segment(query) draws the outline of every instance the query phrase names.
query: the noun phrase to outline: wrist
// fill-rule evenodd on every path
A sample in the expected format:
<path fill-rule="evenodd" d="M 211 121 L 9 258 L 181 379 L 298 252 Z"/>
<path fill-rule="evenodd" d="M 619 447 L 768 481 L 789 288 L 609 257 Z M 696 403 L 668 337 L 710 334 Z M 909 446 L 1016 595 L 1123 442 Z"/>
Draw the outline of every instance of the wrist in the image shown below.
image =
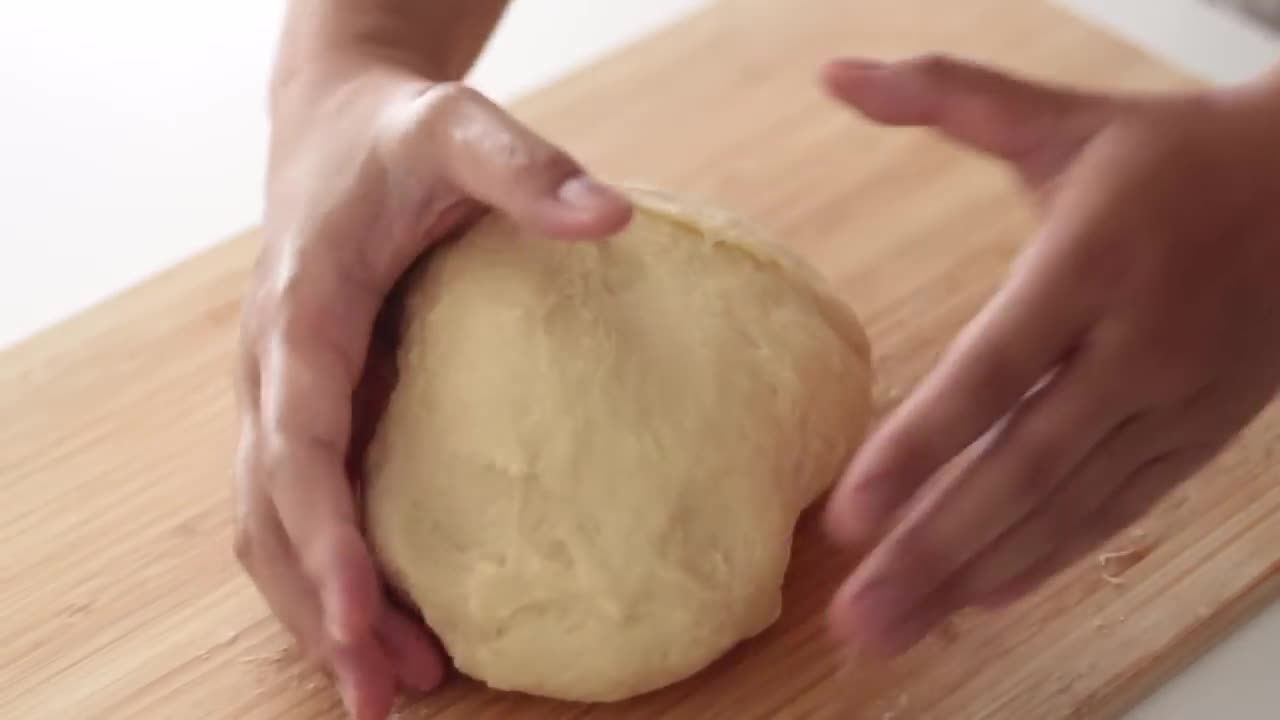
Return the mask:
<path fill-rule="evenodd" d="M 471 66 L 508 2 L 504 0 L 290 0 L 271 82 L 270 94 L 273 110 L 278 102 L 315 102 L 336 92 L 344 93 L 353 85 L 381 86 L 412 83 L 423 86 L 438 82 L 461 79 Z"/>
<path fill-rule="evenodd" d="M 338 190 L 345 182 L 355 182 L 374 141 L 377 118 L 397 96 L 407 98 L 425 91 L 431 82 L 397 66 L 365 58 L 348 58 L 339 63 L 332 55 L 323 63 L 314 63 L 277 74 L 271 84 L 269 148 L 266 171 L 266 214 L 264 225 L 270 235 L 291 232 L 295 221 L 315 199 L 316 178 L 325 177 L 326 192 Z"/>
<path fill-rule="evenodd" d="M 338 120 L 353 111 L 370 111 L 382 105 L 384 100 L 398 93 L 420 92 L 433 82 L 410 69 L 372 56 L 331 54 L 316 62 L 298 63 L 280 61 L 272 76 L 269 91 L 270 112 L 273 124 L 295 126 L 308 120 L 321 120 L 331 126 L 346 124 Z"/>

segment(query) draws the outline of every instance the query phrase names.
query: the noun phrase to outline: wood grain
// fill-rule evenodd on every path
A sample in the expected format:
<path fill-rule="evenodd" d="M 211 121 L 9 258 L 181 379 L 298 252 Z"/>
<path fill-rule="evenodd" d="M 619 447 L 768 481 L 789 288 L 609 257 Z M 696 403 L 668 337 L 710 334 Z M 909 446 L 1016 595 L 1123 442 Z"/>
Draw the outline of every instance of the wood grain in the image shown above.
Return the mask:
<path fill-rule="evenodd" d="M 18 718 L 340 718 L 339 703 L 326 682 L 298 665 L 283 634 L 231 557 L 229 475 L 236 428 L 230 382 L 239 302 L 257 239 L 249 232 L 0 355 L 0 593 L 0 715 Z M 892 56 L 923 51 L 959 52 L 1049 79 L 1148 89 L 1188 86 L 1188 80 L 1038 2 L 985 0 L 946 4 L 924 0 L 727 0 L 516 105 L 517 114 L 607 175 L 656 183 L 737 208 L 770 227 L 833 278 L 866 321 L 875 344 L 881 406 L 887 409 L 921 376 L 951 336 L 997 285 L 1008 261 L 1034 225 L 1028 206 L 1001 169 L 921 132 L 878 130 L 850 116 L 820 94 L 813 75 L 820 62 L 843 51 Z M 1109 571 L 1122 579 L 1111 583 L 1092 558 L 1006 613 L 965 616 L 896 663 L 844 662 L 826 640 L 821 613 L 848 560 L 827 549 L 810 522 L 802 525 L 786 592 L 786 614 L 772 630 L 686 683 L 616 706 L 569 706 L 488 692 L 464 680 L 404 708 L 403 718 L 1022 718 L 1113 718 L 1272 597 L 1280 585 L 1280 491 L 1272 473 L 1280 443 L 1280 417 L 1272 409 L 1219 461 L 1110 548 L 1138 550 Z"/>

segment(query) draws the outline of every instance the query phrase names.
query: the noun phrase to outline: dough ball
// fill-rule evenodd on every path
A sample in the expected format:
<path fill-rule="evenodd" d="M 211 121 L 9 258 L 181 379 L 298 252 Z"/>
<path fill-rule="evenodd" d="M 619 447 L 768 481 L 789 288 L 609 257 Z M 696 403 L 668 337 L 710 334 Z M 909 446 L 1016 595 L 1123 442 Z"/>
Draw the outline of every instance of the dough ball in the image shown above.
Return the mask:
<path fill-rule="evenodd" d="M 629 227 L 603 242 L 566 241 L 542 237 L 492 213 L 459 240 L 438 247 L 408 284 L 398 380 L 367 456 L 366 512 L 372 545 L 392 582 L 418 605 L 461 671 L 495 688 L 576 701 L 615 701 L 666 686 L 699 671 L 741 641 L 766 629 L 780 614 L 782 585 L 797 517 L 836 479 L 865 432 L 870 412 L 869 345 L 859 321 L 807 266 L 758 238 L 748 226 L 728 215 L 649 191 L 630 190 L 637 207 Z"/>

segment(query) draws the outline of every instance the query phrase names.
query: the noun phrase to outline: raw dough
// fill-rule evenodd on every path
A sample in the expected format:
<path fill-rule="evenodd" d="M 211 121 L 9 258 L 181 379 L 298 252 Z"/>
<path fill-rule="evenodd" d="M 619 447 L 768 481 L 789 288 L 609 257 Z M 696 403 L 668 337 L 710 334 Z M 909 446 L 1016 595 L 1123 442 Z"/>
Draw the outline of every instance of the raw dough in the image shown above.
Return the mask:
<path fill-rule="evenodd" d="M 633 188 L 637 210 L 628 228 L 604 242 L 563 241 L 537 236 L 492 213 L 459 241 L 438 248 L 409 286 L 397 384 L 368 454 L 366 503 L 371 541 L 391 580 L 418 605 L 461 671 L 495 688 L 578 701 L 614 701 L 665 686 L 694 673 L 777 619 L 795 520 L 835 479 L 867 429 L 870 401 L 869 346 L 858 320 L 806 265 L 757 238 L 749 227 L 725 213 Z"/>

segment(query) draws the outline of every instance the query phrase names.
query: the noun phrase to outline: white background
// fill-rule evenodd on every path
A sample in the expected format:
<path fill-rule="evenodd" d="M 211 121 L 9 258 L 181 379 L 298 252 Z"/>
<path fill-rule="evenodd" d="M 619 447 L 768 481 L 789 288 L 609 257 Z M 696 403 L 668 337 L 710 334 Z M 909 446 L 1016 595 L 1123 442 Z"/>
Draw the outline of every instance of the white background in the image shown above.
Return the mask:
<path fill-rule="evenodd" d="M 254 223 L 260 215 L 266 129 L 265 86 L 282 14 L 280 0 L 225 0 L 221 3 L 151 0 L 0 0 L 0 348 Z M 472 83 L 498 100 L 509 100 L 596 56 L 702 6 L 706 0 L 516 0 L 474 71 Z"/>
<path fill-rule="evenodd" d="M 0 349 L 257 221 L 265 151 L 265 82 L 279 24 L 281 1 L 175 2 L 171 0 L 8 0 L 0 4 L 0 237 Z M 706 0 L 517 0 L 471 77 L 475 85 L 503 102 L 553 79 L 565 71 L 703 5 Z M 1230 81 L 1248 78 L 1280 57 L 1275 39 L 1195 0 L 1060 0 L 1108 27 L 1209 80 Z M 1280 713 L 1280 611 L 1273 608 L 1135 711 L 1133 720 L 1274 720 Z"/>

